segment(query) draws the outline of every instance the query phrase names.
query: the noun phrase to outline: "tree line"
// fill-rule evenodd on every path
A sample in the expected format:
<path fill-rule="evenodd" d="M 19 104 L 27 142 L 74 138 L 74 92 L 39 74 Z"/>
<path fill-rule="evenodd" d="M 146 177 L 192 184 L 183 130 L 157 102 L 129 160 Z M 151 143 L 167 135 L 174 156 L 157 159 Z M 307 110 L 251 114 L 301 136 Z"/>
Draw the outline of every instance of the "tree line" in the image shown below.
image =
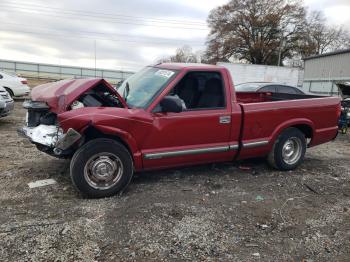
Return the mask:
<path fill-rule="evenodd" d="M 350 33 L 341 26 L 329 25 L 325 16 L 321 11 L 308 11 L 302 0 L 231 0 L 230 2 L 211 11 L 207 20 L 210 31 L 206 44 L 206 51 L 194 53 L 189 45 L 176 50 L 176 55 L 163 59 L 159 62 L 201 62 L 214 64 L 218 62 L 228 62 L 237 61 L 245 63 L 271 65 L 281 65 L 293 60 L 300 60 L 305 57 L 317 55 L 336 50 L 350 47 Z"/>

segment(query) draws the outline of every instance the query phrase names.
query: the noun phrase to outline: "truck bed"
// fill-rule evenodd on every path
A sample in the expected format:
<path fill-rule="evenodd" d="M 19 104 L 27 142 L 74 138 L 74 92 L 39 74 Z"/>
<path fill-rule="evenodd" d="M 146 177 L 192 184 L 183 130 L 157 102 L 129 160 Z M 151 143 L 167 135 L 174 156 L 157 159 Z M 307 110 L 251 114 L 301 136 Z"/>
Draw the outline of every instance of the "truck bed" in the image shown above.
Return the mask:
<path fill-rule="evenodd" d="M 236 92 L 236 96 L 237 102 L 245 104 L 263 102 L 283 101 L 288 100 L 313 99 L 311 98 L 326 98 L 323 96 L 310 95 L 290 94 L 277 93 L 263 92 Z"/>
<path fill-rule="evenodd" d="M 272 143 L 277 139 L 277 134 L 287 127 L 292 119 L 293 125 L 301 128 L 305 128 L 305 132 L 309 134 L 310 141 L 309 146 L 314 146 L 332 140 L 337 132 L 338 126 L 338 111 L 340 99 L 335 97 L 327 97 L 308 95 L 302 95 L 267 93 L 236 93 L 236 98 L 243 113 L 242 143 L 249 143 L 256 140 L 268 142 L 269 146 L 267 148 L 271 148 Z M 248 154 L 261 155 L 266 155 L 266 148 L 261 147 Z M 250 156 L 245 156 L 245 150 L 243 150 L 241 155 L 242 159 Z"/>

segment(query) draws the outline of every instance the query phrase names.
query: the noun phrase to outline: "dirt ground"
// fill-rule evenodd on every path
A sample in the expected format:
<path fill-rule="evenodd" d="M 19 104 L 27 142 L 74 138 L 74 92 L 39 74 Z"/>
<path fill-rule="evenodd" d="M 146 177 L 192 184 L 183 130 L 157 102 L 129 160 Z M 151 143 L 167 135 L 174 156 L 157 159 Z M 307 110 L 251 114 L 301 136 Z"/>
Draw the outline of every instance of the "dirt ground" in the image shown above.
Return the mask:
<path fill-rule="evenodd" d="M 16 129 L 23 124 L 25 112 L 21 107 L 21 102 L 16 102 L 16 111 L 10 116 L 0 120 L 0 261 L 144 261 L 149 260 L 180 261 L 185 260 L 202 261 L 350 261 L 350 136 L 339 136 L 336 141 L 308 150 L 304 164 L 294 172 L 280 172 L 270 169 L 263 160 L 252 160 L 239 163 L 227 163 L 136 174 L 128 189 L 123 195 L 106 199 L 92 200 L 82 198 L 72 186 L 69 176 L 69 161 L 55 159 L 40 152 L 27 141 L 17 135 Z M 30 190 L 27 183 L 48 178 L 56 179 L 57 184 Z"/>

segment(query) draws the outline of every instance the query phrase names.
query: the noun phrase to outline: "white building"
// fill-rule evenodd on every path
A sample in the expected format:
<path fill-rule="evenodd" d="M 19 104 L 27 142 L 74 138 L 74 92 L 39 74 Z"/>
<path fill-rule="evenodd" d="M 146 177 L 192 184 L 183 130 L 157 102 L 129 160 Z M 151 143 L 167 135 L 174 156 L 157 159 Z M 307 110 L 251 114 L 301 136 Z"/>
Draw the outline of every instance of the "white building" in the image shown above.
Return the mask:
<path fill-rule="evenodd" d="M 310 57 L 304 59 L 305 63 L 305 67 L 303 87 L 304 91 L 318 94 L 327 95 L 338 95 L 338 89 L 337 84 L 342 84 L 350 81 L 350 49 L 348 49 Z"/>
<path fill-rule="evenodd" d="M 294 86 L 301 86 L 303 78 L 303 70 L 299 68 L 293 67 L 276 66 L 260 65 L 251 64 L 229 63 L 220 62 L 216 65 L 222 66 L 228 69 L 230 73 L 235 85 L 243 83 L 252 82 L 275 82 L 289 85 Z"/>

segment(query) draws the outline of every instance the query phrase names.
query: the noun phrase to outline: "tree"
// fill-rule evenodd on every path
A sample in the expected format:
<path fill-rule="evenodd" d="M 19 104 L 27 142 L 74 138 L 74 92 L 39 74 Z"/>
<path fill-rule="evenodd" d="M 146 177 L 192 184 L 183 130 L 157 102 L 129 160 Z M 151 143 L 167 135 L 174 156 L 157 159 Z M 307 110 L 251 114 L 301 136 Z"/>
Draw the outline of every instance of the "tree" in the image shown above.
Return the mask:
<path fill-rule="evenodd" d="M 214 63 L 221 61 L 228 61 L 233 58 L 254 64 L 272 64 L 276 65 L 281 62 L 285 58 L 292 57 L 296 46 L 297 40 L 301 38 L 301 34 L 305 19 L 305 10 L 302 6 L 301 0 L 249 0 L 245 1 L 237 0 L 232 0 L 227 4 L 212 10 L 208 18 L 208 23 L 211 30 L 208 39 L 208 46 L 206 55 L 209 62 Z"/>
<path fill-rule="evenodd" d="M 350 38 L 349 33 L 340 26 L 331 26 L 327 25 L 327 21 L 323 13 L 319 11 L 312 11 L 308 16 L 306 20 L 306 25 L 303 39 L 302 39 L 300 47 L 300 53 L 302 57 L 321 54 L 339 49 L 342 49 L 350 47 Z"/>
<path fill-rule="evenodd" d="M 158 60 L 158 62 L 169 62 L 188 63 L 201 63 L 200 54 L 194 53 L 191 47 L 186 45 L 182 47 L 177 49 L 175 55 L 165 58 Z"/>

